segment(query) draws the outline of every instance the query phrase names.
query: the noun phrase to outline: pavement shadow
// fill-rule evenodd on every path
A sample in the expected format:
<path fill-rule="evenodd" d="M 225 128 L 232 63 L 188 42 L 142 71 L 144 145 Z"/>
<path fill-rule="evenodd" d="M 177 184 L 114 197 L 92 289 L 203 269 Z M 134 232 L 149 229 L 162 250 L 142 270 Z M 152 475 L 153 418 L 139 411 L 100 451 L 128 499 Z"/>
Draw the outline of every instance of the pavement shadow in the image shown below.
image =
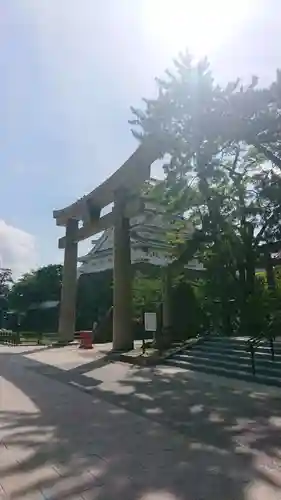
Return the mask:
<path fill-rule="evenodd" d="M 125 379 L 105 387 L 100 382 L 94 383 L 88 395 L 72 387 L 68 381 L 46 373 L 34 373 L 35 362 L 16 355 L 0 355 L 0 375 L 28 398 L 37 411 L 0 411 L 0 440 L 7 451 L 16 452 L 23 458 L 0 465 L 0 477 L 12 478 L 48 466 L 56 473 L 49 478 L 36 475 L 32 481 L 21 483 L 12 498 L 32 498 L 33 492 L 40 490 L 46 498 L 63 499 L 77 498 L 107 500 L 118 498 L 125 500 L 200 500 L 243 500 L 258 497 L 253 488 L 261 487 L 266 496 L 259 497 L 270 500 L 280 494 L 281 482 L 276 471 L 280 464 L 281 451 L 280 430 L 280 400 L 266 393 L 219 387 L 184 378 L 179 374 L 170 375 L 155 373 L 150 368 L 131 371 Z M 158 424 L 164 424 L 169 430 Z"/>

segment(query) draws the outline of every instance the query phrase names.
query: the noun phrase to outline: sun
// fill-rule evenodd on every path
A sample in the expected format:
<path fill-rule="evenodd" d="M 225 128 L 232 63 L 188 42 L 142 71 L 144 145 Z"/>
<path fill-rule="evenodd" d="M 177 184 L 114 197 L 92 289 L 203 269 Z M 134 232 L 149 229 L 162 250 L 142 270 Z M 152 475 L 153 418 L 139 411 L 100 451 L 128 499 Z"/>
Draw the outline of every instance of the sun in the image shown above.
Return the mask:
<path fill-rule="evenodd" d="M 188 47 L 189 51 L 196 57 L 201 57 L 212 54 L 221 47 L 227 40 L 236 34 L 239 26 L 242 26 L 249 17 L 252 8 L 254 8 L 255 0 L 236 0 L 234 3 L 226 0 L 142 0 L 142 21 L 144 28 L 147 33 L 156 43 L 160 43 L 172 53 L 176 53 Z"/>

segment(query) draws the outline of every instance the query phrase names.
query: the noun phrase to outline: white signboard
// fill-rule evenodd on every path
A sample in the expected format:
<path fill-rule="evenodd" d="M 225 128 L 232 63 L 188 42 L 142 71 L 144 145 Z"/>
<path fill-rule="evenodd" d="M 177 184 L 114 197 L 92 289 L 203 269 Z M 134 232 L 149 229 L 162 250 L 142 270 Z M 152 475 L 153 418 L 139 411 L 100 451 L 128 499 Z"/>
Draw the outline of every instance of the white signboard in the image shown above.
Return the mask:
<path fill-rule="evenodd" d="M 155 312 L 145 312 L 144 315 L 144 319 L 145 331 L 156 332 L 157 328 L 157 317 Z"/>

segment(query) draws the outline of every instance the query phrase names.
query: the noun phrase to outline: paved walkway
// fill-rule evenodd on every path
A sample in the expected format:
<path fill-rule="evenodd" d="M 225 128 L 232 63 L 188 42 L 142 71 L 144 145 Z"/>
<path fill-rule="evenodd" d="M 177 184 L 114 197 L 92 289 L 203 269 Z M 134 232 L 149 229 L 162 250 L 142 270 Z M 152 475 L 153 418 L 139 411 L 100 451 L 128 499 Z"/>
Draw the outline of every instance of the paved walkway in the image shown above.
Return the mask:
<path fill-rule="evenodd" d="M 132 368 L 122 363 L 107 363 L 100 352 L 82 353 L 74 349 L 14 348 L 0 347 L 0 499 L 33 499 L 164 500 L 281 500 L 281 400 L 278 391 L 267 391 L 244 384 L 222 383 L 217 379 L 172 372 L 163 367 L 157 370 Z"/>

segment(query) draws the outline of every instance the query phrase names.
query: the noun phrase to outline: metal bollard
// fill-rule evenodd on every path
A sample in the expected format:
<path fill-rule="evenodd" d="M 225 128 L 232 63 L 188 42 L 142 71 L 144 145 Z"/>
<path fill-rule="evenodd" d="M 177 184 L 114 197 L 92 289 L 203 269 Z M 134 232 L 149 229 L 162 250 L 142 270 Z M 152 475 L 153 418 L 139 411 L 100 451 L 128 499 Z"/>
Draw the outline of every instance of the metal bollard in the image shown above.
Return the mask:
<path fill-rule="evenodd" d="M 254 376 L 256 374 L 255 363 L 254 348 L 252 344 L 250 346 L 251 359 L 252 367 L 252 372 Z"/>
<path fill-rule="evenodd" d="M 273 339 L 271 336 L 270 341 L 271 357 L 271 358 L 273 362 L 275 358 L 274 345 Z"/>

